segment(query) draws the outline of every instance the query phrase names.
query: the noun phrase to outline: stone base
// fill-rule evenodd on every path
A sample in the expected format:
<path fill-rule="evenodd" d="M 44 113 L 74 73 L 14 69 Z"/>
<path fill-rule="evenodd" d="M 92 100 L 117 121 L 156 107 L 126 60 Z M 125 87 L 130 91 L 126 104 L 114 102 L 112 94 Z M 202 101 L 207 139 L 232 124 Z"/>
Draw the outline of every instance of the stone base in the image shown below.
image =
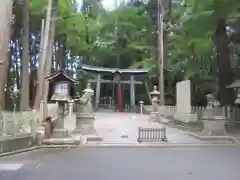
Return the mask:
<path fill-rule="evenodd" d="M 52 136 L 50 137 L 55 138 L 64 138 L 68 137 L 68 130 L 64 129 L 54 129 L 52 133 Z"/>
<path fill-rule="evenodd" d="M 95 119 L 95 114 L 91 113 L 75 113 L 76 115 L 76 119 Z"/>
<path fill-rule="evenodd" d="M 149 120 L 153 121 L 157 121 L 158 119 L 158 112 L 151 112 L 150 115 L 150 119 Z"/>
<path fill-rule="evenodd" d="M 76 129 L 71 133 L 76 134 L 84 134 L 82 135 L 87 134 L 95 134 L 96 132 L 96 131 L 93 124 L 82 124 L 76 127 Z"/>
<path fill-rule="evenodd" d="M 174 120 L 180 121 L 186 123 L 193 122 L 197 122 L 198 118 L 196 114 L 194 114 L 188 113 L 190 114 L 184 113 L 176 113 L 174 116 Z"/>
<path fill-rule="evenodd" d="M 35 129 L 35 132 L 39 134 L 44 135 L 44 126 L 42 125 L 37 125 Z"/>
<path fill-rule="evenodd" d="M 72 138 L 51 138 L 49 139 L 45 139 L 43 140 L 43 144 L 54 145 L 78 145 L 80 144 L 80 140 L 78 140 L 78 141 Z"/>
<path fill-rule="evenodd" d="M 93 114 L 88 114 L 80 113 L 82 114 L 77 114 L 76 119 L 76 127 L 74 131 L 71 133 L 76 134 L 95 134 L 96 132 L 94 126 L 95 115 Z"/>
<path fill-rule="evenodd" d="M 89 135 L 85 136 L 86 138 L 86 143 L 93 142 L 102 142 L 103 140 L 103 138 L 99 136 L 95 135 Z"/>
<path fill-rule="evenodd" d="M 205 119 L 207 118 L 205 118 L 201 121 L 203 121 L 203 127 L 204 125 L 202 133 L 206 135 L 226 135 L 227 133 L 225 127 L 225 121 L 224 117 L 218 117 L 220 118 L 214 117 L 212 118 Z"/>
<path fill-rule="evenodd" d="M 189 132 L 184 132 L 184 133 L 197 139 L 204 142 L 210 142 L 212 144 L 219 144 L 217 143 L 226 144 L 231 144 L 235 143 L 237 144 L 234 139 L 235 138 L 233 138 L 229 136 L 221 136 L 211 135 L 207 135 L 202 132 L 195 133 Z"/>

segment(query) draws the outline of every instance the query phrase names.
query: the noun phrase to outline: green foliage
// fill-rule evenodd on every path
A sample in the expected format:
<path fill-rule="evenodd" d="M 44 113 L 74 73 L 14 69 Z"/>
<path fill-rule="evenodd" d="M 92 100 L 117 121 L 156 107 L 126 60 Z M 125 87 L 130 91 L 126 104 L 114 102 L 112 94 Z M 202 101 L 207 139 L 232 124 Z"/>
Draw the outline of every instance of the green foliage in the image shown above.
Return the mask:
<path fill-rule="evenodd" d="M 59 0 L 57 8 L 57 24 L 55 41 L 59 43 L 61 47 L 66 47 L 65 60 L 72 67 L 76 68 L 80 62 L 75 60 L 77 56 L 82 58 L 85 64 L 100 65 L 111 67 L 115 67 L 117 56 L 120 58 L 120 64 L 122 68 L 134 67 L 137 68 L 149 68 L 151 71 L 150 77 L 156 78 L 157 74 L 156 61 L 156 57 L 157 51 L 156 44 L 156 24 L 157 10 L 156 1 L 150 1 L 147 3 L 136 2 L 127 4 L 109 12 L 104 10 L 99 0 L 92 0 L 84 1 L 80 12 L 76 10 L 79 9 L 75 0 Z M 239 9 L 240 5 L 240 1 L 232 0 L 188 0 L 183 3 L 172 4 L 172 8 L 165 21 L 164 29 L 168 36 L 168 41 L 163 43 L 168 48 L 166 72 L 165 80 L 171 82 L 167 91 L 172 92 L 175 83 L 180 80 L 187 79 L 193 80 L 195 89 L 201 88 L 197 92 L 202 95 L 207 91 L 212 92 L 216 90 L 216 67 L 213 40 L 213 35 L 215 31 L 217 21 L 222 18 L 228 21 L 235 21 L 240 15 Z M 31 27 L 31 32 L 37 37 L 39 37 L 41 27 L 41 19 L 45 17 L 47 0 L 29 0 Z M 79 79 L 83 80 L 85 76 L 79 72 L 77 75 Z"/>

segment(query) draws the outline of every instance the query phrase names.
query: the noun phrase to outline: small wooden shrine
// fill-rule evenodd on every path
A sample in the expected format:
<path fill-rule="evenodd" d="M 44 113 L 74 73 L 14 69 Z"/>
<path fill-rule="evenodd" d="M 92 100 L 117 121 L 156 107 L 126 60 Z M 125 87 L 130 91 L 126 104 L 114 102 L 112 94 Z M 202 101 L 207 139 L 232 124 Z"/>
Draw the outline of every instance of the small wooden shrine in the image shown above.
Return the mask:
<path fill-rule="evenodd" d="M 45 78 L 46 79 L 50 82 L 49 87 L 50 91 L 49 92 L 49 96 L 51 101 L 58 102 L 58 108 L 57 112 L 58 112 L 57 122 L 52 133 L 52 137 L 57 138 L 61 138 L 68 137 L 68 133 L 67 129 L 64 128 L 64 117 L 65 107 L 65 103 L 67 103 L 71 100 L 74 95 L 73 85 L 76 81 L 72 78 L 64 71 L 59 71 Z"/>
<path fill-rule="evenodd" d="M 49 82 L 49 89 L 48 100 L 53 101 L 66 101 L 66 102 L 71 99 L 75 96 L 74 87 L 74 83 L 76 83 L 77 82 L 64 71 L 62 70 L 59 71 L 47 77 L 45 77 Z"/>

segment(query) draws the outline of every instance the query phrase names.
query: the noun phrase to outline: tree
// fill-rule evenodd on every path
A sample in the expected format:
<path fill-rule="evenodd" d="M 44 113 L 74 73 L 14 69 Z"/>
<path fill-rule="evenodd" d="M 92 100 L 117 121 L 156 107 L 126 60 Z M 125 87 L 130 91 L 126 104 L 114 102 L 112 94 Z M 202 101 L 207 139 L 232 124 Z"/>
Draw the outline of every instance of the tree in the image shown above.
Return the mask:
<path fill-rule="evenodd" d="M 48 45 L 47 52 L 46 63 L 46 67 L 44 73 L 45 76 L 50 76 L 51 73 L 52 63 L 53 49 L 55 37 L 56 22 L 57 14 L 57 9 L 58 5 L 56 1 L 53 5 L 53 10 L 51 20 L 50 32 Z M 42 97 L 44 102 L 47 102 L 48 98 L 49 87 L 49 83 L 48 80 L 44 80 L 44 84 Z"/>
<path fill-rule="evenodd" d="M 37 87 L 36 95 L 34 105 L 34 109 L 38 109 L 40 104 L 40 102 L 43 96 L 42 97 L 43 92 L 44 80 L 45 73 L 44 75 L 44 70 L 46 62 L 47 55 L 48 49 L 49 38 L 50 28 L 51 15 L 52 7 L 52 0 L 49 0 L 48 3 L 48 5 L 46 17 L 46 23 L 44 32 L 43 45 L 43 49 L 41 53 L 41 57 L 40 62 L 41 63 L 39 71 L 41 71 L 37 74 L 39 74 L 38 80 Z"/>
<path fill-rule="evenodd" d="M 2 103 L 5 92 L 7 109 L 11 109 L 13 101 L 13 87 L 21 88 L 21 109 L 25 110 L 35 102 L 34 108 L 38 108 L 40 99 L 47 99 L 48 90 L 44 77 L 57 70 L 63 69 L 81 80 L 76 91 L 80 91 L 86 81 L 87 76 L 79 70 L 82 62 L 92 65 L 111 67 L 116 67 L 116 58 L 119 57 L 120 67 L 125 68 L 133 67 L 138 68 L 150 68 L 149 84 L 157 84 L 158 73 L 156 57 L 157 47 L 157 29 L 156 24 L 157 10 L 156 1 L 133 1 L 123 4 L 113 11 L 109 12 L 104 10 L 99 0 L 85 1 L 81 11 L 77 11 L 76 1 L 70 0 L 58 0 L 57 11 L 50 11 L 48 1 L 36 0 L 28 0 L 29 7 L 29 20 L 23 17 L 22 7 L 28 8 L 18 3 L 14 4 L 13 11 L 15 18 L 11 36 L 9 32 L 10 24 L 2 23 L 1 28 L 10 35 L 8 41 L 5 33 L 0 44 L 1 63 L 0 68 L 0 74 L 5 76 L 0 82 L 0 88 L 2 92 L 0 96 Z M 226 0 L 214 0 L 202 1 L 192 0 L 182 4 L 172 4 L 170 12 L 164 22 L 164 64 L 165 88 L 166 96 L 175 96 L 175 83 L 184 79 L 191 79 L 193 86 L 193 104 L 202 104 L 205 94 L 211 92 L 217 92 L 219 88 L 221 104 L 226 104 L 226 100 L 221 98 L 226 94 L 224 86 L 232 80 L 229 66 L 231 58 L 228 51 L 229 38 L 226 34 L 226 25 L 229 19 L 239 17 L 239 12 L 235 8 L 239 7 L 238 2 L 230 3 Z M 45 32 L 41 33 L 41 23 L 44 18 Z M 7 57 L 8 51 L 8 42 L 11 56 Z M 30 67 L 29 81 L 27 84 L 27 76 Z M 2 9 L 1 13 L 7 13 L 6 8 Z M 3 22 L 9 18 L 1 16 Z M 27 93 L 28 84 L 30 84 L 30 92 Z M 31 105 L 26 105 L 29 98 Z M 236 58 L 239 52 L 234 52 Z M 29 23 L 29 32 L 26 31 Z M 23 1 L 27 5 L 27 0 Z M 1 7 L 7 7 L 6 2 L 5 5 Z M 4 93 L 5 85 L 7 85 Z M 141 99 L 145 98 L 146 94 Z"/>
<path fill-rule="evenodd" d="M 6 1 L 1 1 L 0 4 L 0 28 L 0 71 L 0 78 L 1 76 L 0 83 L 0 104 L 2 103 L 4 96 L 5 89 L 6 71 L 8 68 L 9 63 L 8 58 L 8 46 L 10 38 L 10 31 L 12 20 L 12 16 L 13 0 L 10 0 Z"/>
<path fill-rule="evenodd" d="M 23 0 L 23 5 L 22 3 L 23 11 L 23 17 L 22 15 L 23 21 L 22 19 L 23 25 L 23 36 L 22 40 L 23 44 L 22 63 L 22 69 L 21 73 L 22 75 L 21 80 L 22 78 L 21 89 L 21 99 L 20 106 L 21 110 L 27 110 L 29 107 L 29 97 L 30 93 L 29 90 L 30 86 L 29 81 L 29 64 L 30 60 L 29 49 L 29 1 L 27 0 Z"/>

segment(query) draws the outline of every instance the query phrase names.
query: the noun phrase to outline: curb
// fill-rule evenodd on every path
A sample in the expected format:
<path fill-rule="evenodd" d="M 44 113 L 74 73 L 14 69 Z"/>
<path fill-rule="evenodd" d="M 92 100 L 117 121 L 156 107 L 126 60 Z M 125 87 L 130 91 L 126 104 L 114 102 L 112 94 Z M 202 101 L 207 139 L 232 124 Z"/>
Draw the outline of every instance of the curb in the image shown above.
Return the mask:
<path fill-rule="evenodd" d="M 22 153 L 32 151 L 38 150 L 43 148 L 40 146 L 33 146 L 35 147 L 26 148 L 14 151 L 2 153 L 0 153 L 0 158 L 3 157 L 13 155 Z"/>
<path fill-rule="evenodd" d="M 216 142 L 221 141 L 225 141 L 230 143 L 230 142 L 240 145 L 240 144 L 234 137 L 230 136 L 202 136 L 195 133 L 183 131 L 182 132 L 186 134 L 202 141 L 214 141 Z"/>
<path fill-rule="evenodd" d="M 236 145 L 240 145 L 240 141 L 239 141 L 233 136 L 227 133 L 227 135 L 225 136 L 204 136 L 198 135 L 198 134 L 193 132 L 189 132 L 183 125 L 175 125 L 175 127 L 171 127 L 171 125 L 167 125 L 169 124 L 162 122 L 158 122 L 161 124 L 163 124 L 168 127 L 174 128 L 179 130 L 183 133 L 199 140 L 202 141 L 214 143 L 218 143 L 218 142 L 223 145 L 225 140 L 226 144 L 235 143 Z M 180 128 L 182 129 L 178 129 L 178 127 Z"/>
<path fill-rule="evenodd" d="M 206 148 L 225 147 L 229 147 L 233 148 L 240 147 L 240 145 L 238 144 L 189 144 L 179 144 L 175 143 L 173 144 L 94 144 L 74 145 L 45 145 L 18 150 L 10 152 L 2 153 L 0 154 L 0 158 L 12 155 L 20 154 L 21 153 L 39 150 L 44 149 L 55 149 L 60 148 L 69 149 L 76 148 L 80 149 L 85 148 Z"/>
<path fill-rule="evenodd" d="M 83 145 L 78 145 L 80 146 L 72 145 L 68 146 L 64 145 L 54 145 L 44 146 L 41 148 L 70 148 L 80 148 L 78 149 L 85 148 L 123 148 L 161 148 L 187 148 L 200 147 L 198 148 L 204 147 L 208 148 L 215 147 L 240 147 L 239 145 L 233 144 L 87 144 Z"/>

